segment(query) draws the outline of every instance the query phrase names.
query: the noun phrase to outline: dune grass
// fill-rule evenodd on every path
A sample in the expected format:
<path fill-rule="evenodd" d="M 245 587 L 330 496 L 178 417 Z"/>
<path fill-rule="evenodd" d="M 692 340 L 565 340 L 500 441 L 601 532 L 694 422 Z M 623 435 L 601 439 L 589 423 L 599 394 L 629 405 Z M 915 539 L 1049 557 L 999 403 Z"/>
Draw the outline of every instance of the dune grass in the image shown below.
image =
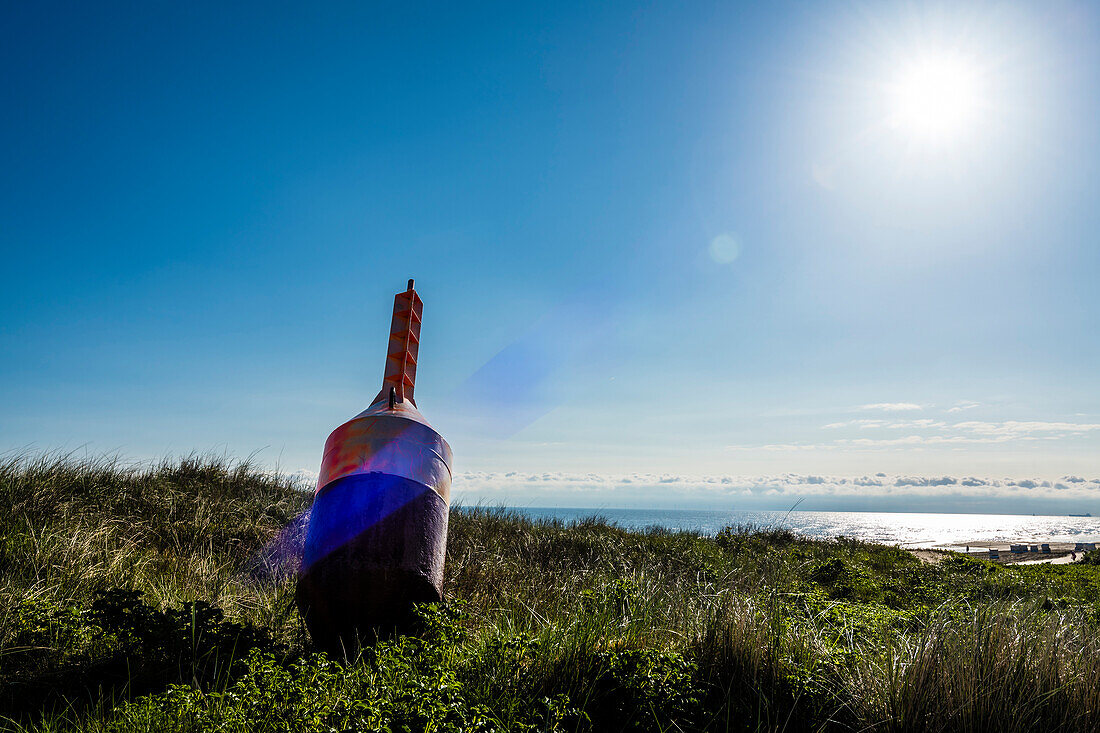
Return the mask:
<path fill-rule="evenodd" d="M 776 528 L 729 527 L 714 538 L 657 530 L 633 533 L 596 519 L 572 523 L 535 521 L 502 510 L 464 509 L 451 512 L 444 604 L 423 609 L 423 633 L 378 644 L 352 660 L 330 660 L 313 649 L 292 602 L 293 578 L 309 491 L 247 463 L 197 456 L 147 467 L 113 459 L 34 454 L 0 462 L 0 729 L 117 731 L 586 730 L 1100 731 L 1100 565 L 1001 567 L 956 554 L 937 565 L 922 564 L 904 550 L 846 539 L 810 540 Z"/>

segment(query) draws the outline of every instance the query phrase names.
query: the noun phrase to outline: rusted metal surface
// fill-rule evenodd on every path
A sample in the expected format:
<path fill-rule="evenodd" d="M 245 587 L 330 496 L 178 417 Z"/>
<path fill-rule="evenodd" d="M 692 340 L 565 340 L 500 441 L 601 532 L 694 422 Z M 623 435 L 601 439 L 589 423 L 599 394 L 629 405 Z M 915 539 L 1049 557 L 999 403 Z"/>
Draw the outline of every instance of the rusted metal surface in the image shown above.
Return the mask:
<path fill-rule="evenodd" d="M 368 409 L 334 430 L 325 445 L 317 491 L 311 513 L 296 596 L 297 604 L 316 643 L 336 653 L 353 650 L 358 643 L 408 626 L 415 603 L 441 600 L 452 460 L 451 448 L 418 411 L 413 400 L 422 306 L 410 279 L 408 289 L 395 298 L 383 388 Z"/>

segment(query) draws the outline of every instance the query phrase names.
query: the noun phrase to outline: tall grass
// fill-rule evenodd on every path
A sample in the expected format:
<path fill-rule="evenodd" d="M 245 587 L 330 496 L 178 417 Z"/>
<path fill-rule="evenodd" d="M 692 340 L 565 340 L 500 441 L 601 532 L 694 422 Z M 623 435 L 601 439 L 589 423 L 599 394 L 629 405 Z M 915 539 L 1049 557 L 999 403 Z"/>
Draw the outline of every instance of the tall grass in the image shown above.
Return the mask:
<path fill-rule="evenodd" d="M 1100 731 L 1100 566 L 998 567 L 958 555 L 930 566 L 897 549 L 850 540 L 810 540 L 776 528 L 731 527 L 712 539 L 671 531 L 632 532 L 595 519 L 579 522 L 537 521 L 497 508 L 452 511 L 443 608 L 425 610 L 425 633 L 380 644 L 353 660 L 330 661 L 313 650 L 291 600 L 308 490 L 248 463 L 200 455 L 153 465 L 57 454 L 16 456 L 0 462 L 0 713 L 14 730 L 615 730 Z"/>
<path fill-rule="evenodd" d="M 287 589 L 256 581 L 256 573 L 244 572 L 260 560 L 264 546 L 308 507 L 309 496 L 287 479 L 261 471 L 253 464 L 200 455 L 151 466 L 129 464 L 116 457 L 78 458 L 69 453 L 8 457 L 0 462 L 0 582 L 0 598 L 8 611 L 22 601 L 40 600 L 63 605 L 88 601 L 95 592 L 116 586 L 143 590 L 158 606 L 199 599 L 218 604 L 231 614 L 269 625 L 277 619 Z"/>

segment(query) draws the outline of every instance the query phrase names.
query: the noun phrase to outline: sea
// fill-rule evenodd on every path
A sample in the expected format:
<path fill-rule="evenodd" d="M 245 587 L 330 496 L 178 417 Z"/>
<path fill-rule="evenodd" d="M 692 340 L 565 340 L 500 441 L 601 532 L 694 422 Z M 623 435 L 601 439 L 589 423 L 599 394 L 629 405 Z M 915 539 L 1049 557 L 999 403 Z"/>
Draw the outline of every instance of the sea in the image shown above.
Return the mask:
<path fill-rule="evenodd" d="M 507 509 L 535 519 L 556 519 L 569 522 L 595 517 L 627 529 L 642 530 L 653 527 L 712 535 L 729 526 L 779 527 L 810 537 L 825 538 L 841 536 L 910 548 L 935 548 L 962 549 L 968 545 L 973 549 L 1017 541 L 1044 542 L 1100 542 L 1100 517 L 1047 516 L 986 514 L 846 512 L 824 511 L 749 511 L 581 508 L 508 507 Z"/>

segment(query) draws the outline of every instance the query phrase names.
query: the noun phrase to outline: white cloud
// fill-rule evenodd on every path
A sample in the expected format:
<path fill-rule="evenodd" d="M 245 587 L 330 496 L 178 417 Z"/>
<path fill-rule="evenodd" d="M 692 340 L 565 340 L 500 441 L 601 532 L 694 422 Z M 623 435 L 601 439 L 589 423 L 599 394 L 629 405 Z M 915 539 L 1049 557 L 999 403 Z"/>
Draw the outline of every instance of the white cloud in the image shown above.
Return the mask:
<path fill-rule="evenodd" d="M 282 476 L 304 486 L 311 486 L 315 488 L 319 475 L 317 471 L 308 469 L 301 468 L 292 472 L 281 472 Z"/>
<path fill-rule="evenodd" d="M 964 400 L 958 402 L 952 407 L 947 410 L 948 413 L 956 413 L 976 408 L 980 406 L 980 403 L 968 400 Z"/>
<path fill-rule="evenodd" d="M 882 430 L 905 430 L 914 432 L 903 437 L 877 438 L 838 438 L 828 442 L 812 444 L 771 444 L 763 446 L 740 445 L 737 450 L 791 451 L 832 450 L 840 448 L 858 448 L 915 447 L 955 445 L 974 445 L 1004 443 L 1015 441 L 1050 441 L 1087 436 L 1100 433 L 1100 423 L 1076 423 L 1053 421 L 1006 421 L 1002 422 L 970 421 L 951 423 L 929 418 L 908 420 L 856 419 L 822 425 L 821 430 L 857 429 L 861 431 Z"/>
<path fill-rule="evenodd" d="M 834 444 L 796 443 L 789 443 L 785 444 L 769 444 L 759 445 L 737 444 L 725 446 L 725 450 L 736 452 L 758 451 L 775 452 L 808 451 L 834 450 L 840 447 Z"/>
<path fill-rule="evenodd" d="M 943 427 L 946 423 L 929 418 L 924 419 L 908 420 L 860 419 L 830 423 L 822 426 L 822 429 L 835 429 L 847 427 L 855 427 L 862 430 L 881 429 L 922 429 Z"/>
<path fill-rule="evenodd" d="M 1084 434 L 1095 431 L 1100 431 L 1100 424 L 1035 421 L 1008 421 L 999 423 L 975 421 L 955 423 L 952 427 L 977 434 L 1001 438 L 1007 440 L 1033 437 L 1037 435 L 1061 437 Z"/>
<path fill-rule="evenodd" d="M 757 494 L 798 497 L 825 496 L 863 498 L 874 496 L 948 496 L 1033 498 L 1042 499 L 1048 489 L 1056 488 L 1062 498 L 1100 499 L 1100 479 L 1085 480 L 1075 476 L 1065 476 L 1058 480 L 1035 478 L 986 478 L 976 477 L 892 475 L 882 474 L 854 477 L 790 473 L 760 476 L 656 474 L 609 474 L 553 472 L 523 473 L 464 472 L 455 475 L 452 490 L 458 501 L 469 503 L 473 500 L 539 503 L 540 499 L 570 507 L 570 501 L 643 502 L 657 498 L 674 501 L 680 499 L 721 501 L 725 498 Z"/>
<path fill-rule="evenodd" d="M 852 439 L 843 439 L 836 442 L 846 445 L 866 447 L 917 445 L 922 445 L 927 443 L 930 439 L 917 435 L 912 435 L 904 437 L 887 439 L 870 439 L 866 438 Z"/>
<path fill-rule="evenodd" d="M 907 476 L 905 477 L 896 477 L 894 484 L 896 486 L 916 486 L 920 487 L 931 486 L 953 486 L 959 483 L 958 479 L 949 476 L 937 477 L 915 477 Z"/>
<path fill-rule="evenodd" d="M 875 403 L 862 405 L 859 409 L 864 410 L 878 410 L 890 412 L 905 411 L 918 411 L 924 409 L 921 405 L 913 403 L 899 402 L 893 403 Z"/>
<path fill-rule="evenodd" d="M 964 445 L 983 444 L 1004 442 L 1008 440 L 997 437 L 980 437 L 957 435 L 936 435 L 930 436 L 910 435 L 905 437 L 886 439 L 870 439 L 866 438 L 854 439 L 844 439 L 836 441 L 837 444 L 861 447 L 923 446 L 948 445 Z"/>

